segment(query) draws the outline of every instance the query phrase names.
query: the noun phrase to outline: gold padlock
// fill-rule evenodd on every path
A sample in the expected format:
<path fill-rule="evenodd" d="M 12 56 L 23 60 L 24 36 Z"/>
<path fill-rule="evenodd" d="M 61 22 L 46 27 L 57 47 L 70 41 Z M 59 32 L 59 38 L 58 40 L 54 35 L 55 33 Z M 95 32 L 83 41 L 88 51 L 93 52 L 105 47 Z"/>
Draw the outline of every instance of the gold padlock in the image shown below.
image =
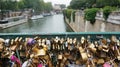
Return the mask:
<path fill-rule="evenodd" d="M 120 56 L 117 56 L 117 59 L 120 60 Z"/>
<path fill-rule="evenodd" d="M 104 59 L 98 59 L 97 64 L 103 64 L 105 62 Z"/>
<path fill-rule="evenodd" d="M 62 60 L 63 57 L 62 54 L 59 54 L 58 57 L 59 60 Z"/>
<path fill-rule="evenodd" d="M 4 45 L 4 41 L 6 41 L 2 38 L 0 38 L 0 52 L 2 52 Z"/>
<path fill-rule="evenodd" d="M 83 62 L 87 62 L 88 58 L 87 53 L 81 53 L 81 55 Z"/>

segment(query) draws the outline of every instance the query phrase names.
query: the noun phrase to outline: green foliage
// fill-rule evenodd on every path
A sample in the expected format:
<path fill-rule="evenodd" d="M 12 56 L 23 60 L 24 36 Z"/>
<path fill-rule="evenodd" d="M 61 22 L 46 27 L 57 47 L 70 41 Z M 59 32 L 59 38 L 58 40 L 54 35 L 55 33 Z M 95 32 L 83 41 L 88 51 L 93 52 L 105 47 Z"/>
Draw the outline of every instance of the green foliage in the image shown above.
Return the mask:
<path fill-rule="evenodd" d="M 77 9 L 81 9 L 90 8 L 97 7 L 102 8 L 106 6 L 111 6 L 120 7 L 120 0 L 73 0 L 70 2 L 70 6 L 67 8 Z"/>
<path fill-rule="evenodd" d="M 119 0 L 97 0 L 96 3 L 97 7 L 98 7 L 102 8 L 100 7 L 111 6 L 117 6 L 115 7 L 119 6 L 120 2 Z"/>
<path fill-rule="evenodd" d="M 0 9 L 3 10 L 18 10 L 19 9 L 18 6 L 18 2 L 17 1 L 7 0 L 1 0 L 0 3 Z"/>
<path fill-rule="evenodd" d="M 96 12 L 97 14 L 98 8 L 90 8 L 92 9 L 87 9 L 85 10 L 85 14 L 84 18 L 89 21 L 92 23 L 90 24 L 94 24 L 95 22 Z"/>
<path fill-rule="evenodd" d="M 44 10 L 44 1 L 42 0 L 23 0 L 24 3 L 24 7 L 29 9 L 30 8 L 34 9 L 35 13 L 37 13 Z"/>
<path fill-rule="evenodd" d="M 73 20 L 74 23 L 75 21 L 75 15 L 76 11 L 74 10 L 73 10 L 72 14 L 73 18 L 72 16 Z"/>
<path fill-rule="evenodd" d="M 11 0 L 0 0 L 0 9 L 3 10 L 13 10 L 11 11 L 19 10 L 30 9 L 34 9 L 36 14 L 38 12 L 39 13 L 45 11 L 46 11 L 50 12 L 52 9 L 52 4 L 50 2 L 46 3 L 45 4 L 44 0 L 18 0 L 20 1 L 14 0 L 15 1 Z"/>
<path fill-rule="evenodd" d="M 63 10 L 64 17 L 68 18 L 70 23 L 71 19 L 71 14 L 73 10 L 71 9 L 67 9 Z"/>
<path fill-rule="evenodd" d="M 107 20 L 109 15 L 112 11 L 116 10 L 118 8 L 114 7 L 107 6 L 103 8 L 103 11 L 104 19 Z"/>
<path fill-rule="evenodd" d="M 85 0 L 72 0 L 70 3 L 69 9 L 70 8 L 74 9 L 78 9 L 85 8 L 86 7 L 85 2 Z"/>
<path fill-rule="evenodd" d="M 20 9 L 24 9 L 24 4 L 23 0 L 20 0 L 18 3 L 19 10 Z"/>
<path fill-rule="evenodd" d="M 44 4 L 44 9 L 46 12 L 50 12 L 52 10 L 52 6 L 51 2 L 48 2 Z"/>
<path fill-rule="evenodd" d="M 65 9 L 64 11 L 63 9 L 64 20 L 65 20 L 67 12 L 67 9 Z"/>
<path fill-rule="evenodd" d="M 70 4 L 69 8 L 76 9 L 81 9 L 90 8 L 95 6 L 96 0 L 72 0 L 70 3 Z"/>
<path fill-rule="evenodd" d="M 91 8 L 92 7 L 96 7 L 96 1 L 98 0 L 86 0 L 86 7 Z"/>

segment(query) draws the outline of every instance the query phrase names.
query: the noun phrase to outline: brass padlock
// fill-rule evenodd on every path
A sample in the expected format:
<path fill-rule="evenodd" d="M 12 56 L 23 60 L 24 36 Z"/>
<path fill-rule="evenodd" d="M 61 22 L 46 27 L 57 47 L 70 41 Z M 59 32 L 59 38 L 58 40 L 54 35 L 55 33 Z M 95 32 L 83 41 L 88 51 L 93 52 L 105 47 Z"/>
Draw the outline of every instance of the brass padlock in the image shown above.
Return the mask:
<path fill-rule="evenodd" d="M 58 54 L 58 60 L 62 60 L 63 58 L 62 54 Z"/>
<path fill-rule="evenodd" d="M 0 52 L 2 52 L 3 51 L 4 43 L 5 40 L 1 38 L 0 39 Z"/>
<path fill-rule="evenodd" d="M 103 64 L 105 62 L 104 59 L 98 59 L 97 64 Z"/>
<path fill-rule="evenodd" d="M 82 45 L 85 41 L 85 38 L 83 37 L 81 37 L 81 43 Z"/>
<path fill-rule="evenodd" d="M 83 52 L 85 53 L 81 53 L 81 55 L 83 62 L 87 62 L 88 58 L 87 53 Z"/>
<path fill-rule="evenodd" d="M 18 39 L 17 37 L 15 42 L 13 38 L 11 41 L 10 49 L 14 51 L 15 51 L 18 45 L 17 41 Z"/>
<path fill-rule="evenodd" d="M 117 59 L 120 60 L 120 56 L 117 56 Z"/>
<path fill-rule="evenodd" d="M 108 52 L 109 50 L 108 46 L 106 45 L 102 45 L 102 49 L 104 52 Z"/>

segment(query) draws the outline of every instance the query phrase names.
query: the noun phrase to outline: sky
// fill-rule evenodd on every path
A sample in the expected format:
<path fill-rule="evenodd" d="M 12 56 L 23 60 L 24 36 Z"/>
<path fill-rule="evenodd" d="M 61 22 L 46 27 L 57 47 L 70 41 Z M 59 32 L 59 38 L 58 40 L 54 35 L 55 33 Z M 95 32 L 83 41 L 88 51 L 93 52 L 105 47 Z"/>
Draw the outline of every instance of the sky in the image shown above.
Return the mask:
<path fill-rule="evenodd" d="M 53 6 L 55 4 L 66 4 L 67 7 L 69 5 L 71 0 L 43 0 L 46 2 L 52 2 Z"/>

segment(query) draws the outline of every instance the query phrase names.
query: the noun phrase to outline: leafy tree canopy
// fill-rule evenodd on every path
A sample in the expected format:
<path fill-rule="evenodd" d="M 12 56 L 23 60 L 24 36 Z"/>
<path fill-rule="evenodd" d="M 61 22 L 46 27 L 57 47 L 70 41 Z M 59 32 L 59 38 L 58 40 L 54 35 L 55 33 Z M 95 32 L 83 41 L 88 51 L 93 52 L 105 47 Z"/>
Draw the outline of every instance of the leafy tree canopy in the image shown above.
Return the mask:
<path fill-rule="evenodd" d="M 83 9 L 88 8 L 97 7 L 101 8 L 107 6 L 111 6 L 120 7 L 120 0 L 72 0 L 70 4 L 69 8 L 76 9 Z"/>
<path fill-rule="evenodd" d="M 52 4 L 50 2 L 46 3 L 42 0 L 18 0 L 20 1 L 14 0 L 0 0 L 0 9 L 3 10 L 20 10 L 29 9 L 33 9 L 37 12 L 49 11 L 52 10 Z"/>

